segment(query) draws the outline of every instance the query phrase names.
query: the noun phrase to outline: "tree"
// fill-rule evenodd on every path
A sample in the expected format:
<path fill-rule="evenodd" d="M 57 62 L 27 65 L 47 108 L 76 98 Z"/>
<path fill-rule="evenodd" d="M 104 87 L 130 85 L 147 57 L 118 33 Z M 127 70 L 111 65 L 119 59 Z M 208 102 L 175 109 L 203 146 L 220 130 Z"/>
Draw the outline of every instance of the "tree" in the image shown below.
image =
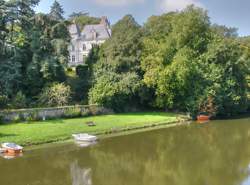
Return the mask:
<path fill-rule="evenodd" d="M 82 11 L 80 12 L 74 12 L 70 15 L 69 16 L 70 19 L 74 19 L 82 16 L 87 16 L 90 14 Z"/>
<path fill-rule="evenodd" d="M 93 68 L 93 86 L 89 93 L 89 103 L 96 103 L 110 107 L 118 111 L 124 110 L 130 107 L 131 108 L 136 107 L 140 103 L 140 99 L 138 93 L 142 87 L 141 82 L 140 60 L 141 48 L 141 40 L 142 36 L 141 32 L 141 28 L 131 15 L 127 15 L 113 26 L 112 33 L 112 38 L 106 41 L 101 47 L 98 51 L 99 55 L 90 55 L 89 59 L 86 61 L 90 60 L 91 56 L 94 61 L 97 59 L 98 61 Z"/>
<path fill-rule="evenodd" d="M 234 38 L 238 37 L 238 29 L 233 27 L 227 27 L 223 25 L 213 24 L 215 25 L 211 25 L 213 26 L 211 27 L 213 31 L 216 31 L 214 32 L 224 37 L 230 38 Z"/>
<path fill-rule="evenodd" d="M 52 6 L 51 5 L 51 9 L 49 15 L 51 18 L 57 21 L 65 20 L 64 19 L 63 17 L 64 11 L 62 7 L 59 2 L 55 0 Z"/>
<path fill-rule="evenodd" d="M 233 41 L 221 38 L 217 38 L 212 41 L 209 45 L 208 50 L 201 58 L 202 66 L 202 72 L 206 81 L 204 88 L 203 95 L 205 102 L 211 97 L 214 101 L 213 103 L 216 108 L 216 112 L 217 116 L 231 116 L 246 111 L 247 107 L 247 87 L 248 89 L 246 78 L 249 73 L 247 65 L 247 61 L 249 61 L 249 58 L 245 58 L 244 52 L 238 44 Z"/>
<path fill-rule="evenodd" d="M 85 25 L 90 24 L 99 24 L 101 20 L 100 18 L 89 16 L 87 12 L 86 14 L 84 13 L 76 13 L 74 16 L 74 14 L 69 17 L 69 22 L 73 24 L 73 23 L 78 25 L 80 29 L 83 29 Z"/>
<path fill-rule="evenodd" d="M 199 84 L 202 79 L 199 70 L 198 62 L 199 60 L 199 55 L 205 52 L 209 41 L 210 33 L 209 35 L 210 28 L 209 19 L 206 12 L 199 8 L 190 6 L 180 13 L 170 13 L 157 17 L 151 17 L 144 27 L 145 36 L 143 40 L 143 49 L 141 62 L 141 66 L 144 72 L 144 83 L 150 88 L 154 89 L 155 95 L 155 100 L 151 100 L 153 105 L 160 108 L 171 109 L 175 109 L 187 111 L 197 98 L 196 95 L 200 93 L 200 88 Z"/>

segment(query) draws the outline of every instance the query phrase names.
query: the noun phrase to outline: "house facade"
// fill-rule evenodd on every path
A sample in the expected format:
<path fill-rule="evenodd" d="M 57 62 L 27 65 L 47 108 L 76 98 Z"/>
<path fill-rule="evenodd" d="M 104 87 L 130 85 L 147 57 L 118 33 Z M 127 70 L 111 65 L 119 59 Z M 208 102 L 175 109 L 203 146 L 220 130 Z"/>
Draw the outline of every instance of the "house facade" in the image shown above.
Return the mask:
<path fill-rule="evenodd" d="M 92 25 L 88 25 L 84 26 L 83 30 L 80 30 L 79 26 L 77 24 L 73 24 L 69 26 L 69 32 L 71 36 L 71 42 L 68 48 L 69 52 L 69 61 L 68 63 L 71 67 L 84 64 L 86 58 L 93 47 L 95 45 L 100 45 L 104 43 L 105 41 L 111 37 L 111 29 L 110 24 L 107 18 L 108 17 L 102 17 L 100 23 L 98 24 Z"/>

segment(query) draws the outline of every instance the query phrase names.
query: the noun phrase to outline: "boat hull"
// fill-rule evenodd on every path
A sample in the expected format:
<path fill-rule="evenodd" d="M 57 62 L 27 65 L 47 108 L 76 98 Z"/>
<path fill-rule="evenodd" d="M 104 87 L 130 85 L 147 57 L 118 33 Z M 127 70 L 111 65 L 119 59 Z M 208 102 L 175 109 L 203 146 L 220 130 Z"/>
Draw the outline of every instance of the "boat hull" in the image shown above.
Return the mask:
<path fill-rule="evenodd" d="M 203 122 L 210 121 L 210 116 L 203 115 L 199 115 L 198 117 L 197 115 L 197 121 Z"/>
<path fill-rule="evenodd" d="M 12 143 L 5 143 L 3 144 L 2 145 L 2 151 L 4 151 L 4 153 L 15 154 L 19 154 L 23 152 L 23 147 L 20 146 Z"/>
<path fill-rule="evenodd" d="M 94 136 L 86 134 L 75 134 L 73 135 L 72 135 L 76 141 L 85 142 L 95 142 L 99 139 L 95 136 Z"/>
<path fill-rule="evenodd" d="M 12 149 L 6 149 L 6 153 L 13 154 L 21 154 L 23 151 L 20 149 L 16 150 Z"/>

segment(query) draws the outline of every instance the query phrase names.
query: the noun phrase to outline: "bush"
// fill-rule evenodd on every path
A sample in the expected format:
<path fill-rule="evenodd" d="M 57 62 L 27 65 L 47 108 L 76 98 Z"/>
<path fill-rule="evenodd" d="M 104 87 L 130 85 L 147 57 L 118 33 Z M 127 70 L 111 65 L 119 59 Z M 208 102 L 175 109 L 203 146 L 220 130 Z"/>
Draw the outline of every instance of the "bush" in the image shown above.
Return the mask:
<path fill-rule="evenodd" d="M 73 107 L 75 108 L 67 108 L 69 109 L 65 110 L 64 115 L 66 118 L 71 118 L 80 117 L 81 115 L 81 108 L 77 107 Z"/>
<path fill-rule="evenodd" d="M 86 77 L 88 74 L 88 66 L 87 66 L 80 65 L 76 67 L 76 74 L 80 77 Z"/>
<path fill-rule="evenodd" d="M 55 83 L 50 86 L 45 88 L 44 88 L 42 92 L 39 97 L 39 103 L 44 106 L 61 106 L 68 105 L 70 100 L 71 90 L 69 86 L 64 84 L 65 83 Z"/>
<path fill-rule="evenodd" d="M 0 109 L 3 108 L 1 109 L 7 108 L 8 101 L 8 97 L 4 95 L 0 95 Z"/>
<path fill-rule="evenodd" d="M 26 98 L 26 96 L 20 91 L 19 91 L 12 101 L 11 107 L 15 108 L 16 109 L 25 108 L 26 106 L 26 101 L 27 103 Z"/>

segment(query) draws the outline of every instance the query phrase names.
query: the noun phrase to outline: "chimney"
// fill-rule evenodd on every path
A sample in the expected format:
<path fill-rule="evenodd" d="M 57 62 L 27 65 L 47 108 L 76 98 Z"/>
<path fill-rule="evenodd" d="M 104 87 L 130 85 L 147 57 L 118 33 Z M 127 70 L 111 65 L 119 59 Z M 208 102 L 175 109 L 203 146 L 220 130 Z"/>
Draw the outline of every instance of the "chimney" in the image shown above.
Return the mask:
<path fill-rule="evenodd" d="M 101 19 L 100 25 L 101 24 L 106 26 L 110 26 L 110 24 L 106 16 L 102 16 Z"/>

